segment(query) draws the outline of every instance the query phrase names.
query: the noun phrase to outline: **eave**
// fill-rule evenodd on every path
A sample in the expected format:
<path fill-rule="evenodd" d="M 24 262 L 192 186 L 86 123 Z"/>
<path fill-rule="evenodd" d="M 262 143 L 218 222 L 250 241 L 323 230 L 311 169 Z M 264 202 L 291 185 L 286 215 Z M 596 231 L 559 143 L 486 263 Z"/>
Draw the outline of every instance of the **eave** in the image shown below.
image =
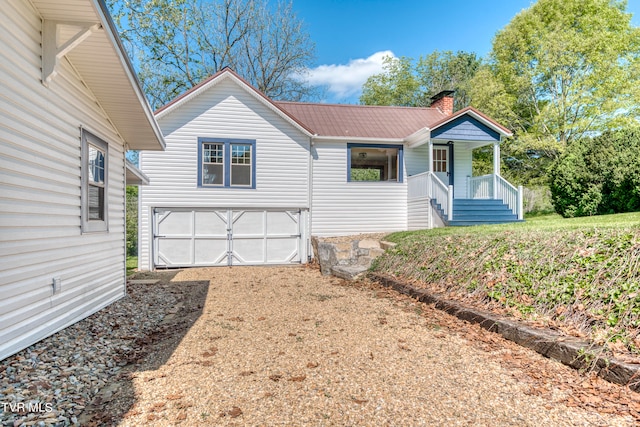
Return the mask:
<path fill-rule="evenodd" d="M 164 138 L 146 98 L 137 79 L 135 72 L 122 44 L 103 0 L 31 0 L 43 21 L 43 84 L 48 85 L 55 81 L 57 62 L 65 60 L 70 62 L 82 80 L 91 91 L 125 143 L 126 149 L 145 150 L 163 150 L 165 146 Z M 58 39 L 60 33 L 67 32 L 71 29 L 76 33 L 68 39 Z"/>

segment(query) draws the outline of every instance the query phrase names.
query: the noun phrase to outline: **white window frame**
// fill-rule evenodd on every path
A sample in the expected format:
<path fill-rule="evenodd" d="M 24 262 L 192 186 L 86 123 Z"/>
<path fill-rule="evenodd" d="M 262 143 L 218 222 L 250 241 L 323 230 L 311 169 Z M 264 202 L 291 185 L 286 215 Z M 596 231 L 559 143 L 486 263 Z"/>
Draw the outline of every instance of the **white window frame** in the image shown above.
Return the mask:
<path fill-rule="evenodd" d="M 108 217 L 109 211 L 108 206 L 109 184 L 109 156 L 108 143 L 84 129 L 81 129 L 81 229 L 83 233 L 104 232 L 108 232 Z M 89 156 L 91 146 L 103 153 L 104 161 L 103 182 L 92 181 L 90 173 L 91 163 Z M 90 188 L 102 188 L 102 219 L 90 219 Z"/>

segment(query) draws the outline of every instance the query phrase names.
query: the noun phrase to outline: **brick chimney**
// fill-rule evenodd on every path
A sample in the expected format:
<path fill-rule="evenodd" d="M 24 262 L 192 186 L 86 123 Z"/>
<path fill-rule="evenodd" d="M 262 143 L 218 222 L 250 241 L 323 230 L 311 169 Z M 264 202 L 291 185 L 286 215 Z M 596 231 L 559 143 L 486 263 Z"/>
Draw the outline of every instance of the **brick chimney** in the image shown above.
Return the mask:
<path fill-rule="evenodd" d="M 454 99 L 453 95 L 454 91 L 450 90 L 444 90 L 430 98 L 431 100 L 431 107 L 439 109 L 442 113 L 448 116 L 452 115 L 454 110 Z"/>

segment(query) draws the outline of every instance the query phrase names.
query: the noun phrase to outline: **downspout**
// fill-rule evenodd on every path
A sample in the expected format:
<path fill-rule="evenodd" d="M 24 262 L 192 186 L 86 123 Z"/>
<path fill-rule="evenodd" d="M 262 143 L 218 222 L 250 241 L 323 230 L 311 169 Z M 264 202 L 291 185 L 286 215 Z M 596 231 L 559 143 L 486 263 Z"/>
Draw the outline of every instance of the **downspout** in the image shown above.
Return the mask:
<path fill-rule="evenodd" d="M 308 177 L 308 211 L 307 228 L 308 232 L 307 241 L 307 259 L 309 263 L 312 261 L 313 248 L 311 243 L 312 231 L 312 227 L 313 186 L 313 180 L 314 176 L 313 169 L 313 155 L 312 151 L 315 144 L 313 138 L 317 136 L 317 133 L 309 137 Z"/>

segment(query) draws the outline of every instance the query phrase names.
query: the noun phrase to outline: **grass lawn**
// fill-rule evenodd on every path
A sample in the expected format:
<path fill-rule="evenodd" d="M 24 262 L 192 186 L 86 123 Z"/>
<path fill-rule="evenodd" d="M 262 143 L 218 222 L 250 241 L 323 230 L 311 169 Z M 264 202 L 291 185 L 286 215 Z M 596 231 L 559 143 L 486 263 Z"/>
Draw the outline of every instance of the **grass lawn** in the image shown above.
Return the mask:
<path fill-rule="evenodd" d="M 138 259 L 139 258 L 135 257 L 128 256 L 126 262 L 126 275 L 128 276 L 135 272 L 136 268 L 137 270 Z"/>
<path fill-rule="evenodd" d="M 613 351 L 640 353 L 640 212 L 634 213 L 565 219 L 557 215 L 537 216 L 520 223 L 471 227 L 453 227 L 392 234 L 386 238 L 399 244 L 378 259 L 373 267 L 378 272 L 395 276 L 450 298 L 506 313 L 515 317 L 559 328 L 569 333 L 585 337 Z"/>

